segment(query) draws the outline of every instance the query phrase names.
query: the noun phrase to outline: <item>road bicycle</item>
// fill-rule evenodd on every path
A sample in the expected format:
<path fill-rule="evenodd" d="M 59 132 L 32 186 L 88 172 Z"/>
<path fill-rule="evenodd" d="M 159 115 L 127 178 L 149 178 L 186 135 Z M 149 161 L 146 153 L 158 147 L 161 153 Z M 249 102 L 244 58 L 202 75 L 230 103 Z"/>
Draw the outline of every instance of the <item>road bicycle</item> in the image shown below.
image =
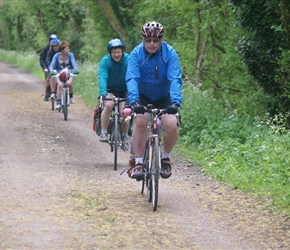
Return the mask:
<path fill-rule="evenodd" d="M 67 121 L 68 117 L 68 108 L 70 104 L 70 96 L 69 87 L 67 84 L 67 80 L 69 79 L 66 79 L 62 81 L 63 83 L 61 89 L 61 107 L 59 110 L 60 113 L 62 111 L 64 115 L 64 120 Z M 58 79 L 61 72 L 57 73 L 54 71 L 55 72 L 51 72 L 52 77 L 54 77 L 57 79 Z M 78 75 L 78 73 L 73 71 L 70 71 L 70 77 L 73 77 Z M 52 111 L 53 109 L 54 111 L 55 99 L 51 98 Z"/>
<path fill-rule="evenodd" d="M 139 179 L 136 181 L 141 181 L 141 194 L 143 194 L 146 186 L 147 192 L 147 196 L 148 202 L 152 202 L 153 211 L 157 211 L 158 198 L 159 188 L 159 182 L 161 166 L 162 144 L 161 136 L 162 132 L 162 128 L 161 119 L 162 115 L 167 114 L 167 109 L 155 108 L 152 104 L 148 104 L 146 108 L 145 107 L 145 112 L 150 114 L 148 121 L 147 130 L 147 137 L 144 151 L 143 156 L 143 169 L 145 173 L 143 179 Z M 133 119 L 138 115 L 134 111 L 132 114 L 125 119 L 128 123 L 133 117 Z M 178 126 L 179 128 L 181 119 L 179 112 L 176 115 Z M 128 169 L 126 169 L 120 173 L 123 174 Z"/>
<path fill-rule="evenodd" d="M 144 153 L 143 158 L 143 167 L 145 172 L 144 177 L 141 181 L 141 193 L 143 194 L 146 185 L 147 190 L 147 194 L 148 202 L 152 202 L 153 211 L 157 210 L 158 199 L 159 183 L 160 174 L 161 166 L 161 156 L 162 150 L 161 137 L 161 133 L 157 130 L 159 130 L 158 121 L 161 116 L 166 113 L 167 109 L 163 109 L 155 108 L 152 104 L 148 104 L 145 110 L 146 113 L 150 113 L 147 129 L 148 130 Z"/>
<path fill-rule="evenodd" d="M 113 96 L 112 98 L 107 98 L 103 99 L 100 101 L 101 109 L 103 109 L 103 101 L 107 101 L 106 100 L 115 102 L 114 103 L 114 107 L 111 113 L 109 125 L 107 130 L 108 132 L 109 137 L 109 141 L 108 142 L 111 148 L 111 152 L 115 153 L 114 154 L 114 170 L 117 170 L 117 166 L 118 150 L 119 147 L 125 151 L 129 150 L 129 146 L 130 146 L 128 142 L 123 142 L 123 137 L 121 129 L 121 122 L 124 118 L 120 116 L 119 103 L 128 101 L 127 100 L 127 98 L 121 98 Z"/>

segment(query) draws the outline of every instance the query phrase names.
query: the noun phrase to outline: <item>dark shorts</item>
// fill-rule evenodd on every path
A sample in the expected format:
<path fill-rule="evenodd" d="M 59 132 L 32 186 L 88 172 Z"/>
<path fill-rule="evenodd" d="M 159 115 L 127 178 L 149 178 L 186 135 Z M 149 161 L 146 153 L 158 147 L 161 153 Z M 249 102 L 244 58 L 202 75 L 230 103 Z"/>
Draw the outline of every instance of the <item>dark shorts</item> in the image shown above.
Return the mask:
<path fill-rule="evenodd" d="M 109 93 L 112 93 L 115 97 L 124 98 L 128 97 L 127 96 L 127 92 L 126 90 L 122 91 L 118 91 L 111 89 L 107 89 L 108 94 Z"/>
<path fill-rule="evenodd" d="M 51 78 L 51 76 L 49 72 L 45 73 L 44 72 L 45 80 L 48 78 Z"/>
<path fill-rule="evenodd" d="M 144 105 L 142 106 L 147 106 L 147 104 L 153 104 L 154 107 L 162 109 L 166 109 L 171 103 L 170 95 L 168 95 L 164 98 L 156 100 L 151 100 L 144 96 L 140 94 L 140 104 Z"/>

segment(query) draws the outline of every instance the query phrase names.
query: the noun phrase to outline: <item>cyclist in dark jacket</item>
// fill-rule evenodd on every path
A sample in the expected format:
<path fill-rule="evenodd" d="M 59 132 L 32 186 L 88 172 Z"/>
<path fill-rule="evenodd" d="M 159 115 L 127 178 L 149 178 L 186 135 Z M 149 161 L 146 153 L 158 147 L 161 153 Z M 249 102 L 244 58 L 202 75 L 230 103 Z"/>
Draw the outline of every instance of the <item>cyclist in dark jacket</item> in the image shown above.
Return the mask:
<path fill-rule="evenodd" d="M 49 99 L 49 94 L 50 90 L 49 89 L 50 76 L 48 66 L 49 68 L 49 64 L 47 64 L 46 60 L 47 54 L 50 48 L 50 43 L 52 39 L 57 39 L 57 36 L 54 34 L 53 34 L 49 36 L 49 40 L 47 45 L 45 47 L 40 54 L 39 61 L 44 73 L 45 79 L 45 94 L 44 101 L 48 101 Z"/>
<path fill-rule="evenodd" d="M 131 106 L 138 115 L 135 120 L 133 133 L 132 137 L 133 141 L 133 147 L 135 155 L 135 164 L 130 160 L 128 168 L 128 174 L 133 178 L 140 179 L 144 177 L 143 164 L 143 156 L 146 140 L 147 133 L 148 113 L 144 114 L 145 110 L 144 106 L 148 104 L 153 104 L 156 108 L 167 109 L 167 114 L 162 116 L 161 120 L 164 131 L 163 147 L 164 151 L 161 158 L 161 170 L 160 174 L 162 178 L 169 178 L 172 173 L 170 158 L 170 154 L 173 149 L 178 138 L 178 124 L 176 114 L 179 110 L 182 100 L 182 94 L 181 90 L 182 82 L 182 72 L 177 54 L 173 47 L 163 41 L 164 28 L 160 23 L 153 21 L 143 25 L 142 30 L 143 42 L 138 45 L 130 54 L 126 76 L 126 80 L 129 100 Z"/>

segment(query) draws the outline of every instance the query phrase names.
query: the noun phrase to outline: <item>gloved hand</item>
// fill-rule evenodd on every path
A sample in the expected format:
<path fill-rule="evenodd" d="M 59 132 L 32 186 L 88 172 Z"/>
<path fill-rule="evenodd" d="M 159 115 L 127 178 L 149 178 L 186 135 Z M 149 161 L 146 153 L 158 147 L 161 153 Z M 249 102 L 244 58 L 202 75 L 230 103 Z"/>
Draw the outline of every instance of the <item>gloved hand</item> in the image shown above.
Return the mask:
<path fill-rule="evenodd" d="M 55 76 L 56 75 L 56 71 L 51 71 L 50 74 L 51 76 Z"/>
<path fill-rule="evenodd" d="M 143 106 L 137 102 L 136 102 L 132 104 L 132 108 L 136 114 L 143 114 L 145 113 L 145 109 L 144 106 Z"/>
<path fill-rule="evenodd" d="M 79 71 L 77 70 L 73 70 L 72 72 L 73 74 L 78 75 L 79 73 Z"/>
<path fill-rule="evenodd" d="M 179 111 L 180 107 L 180 105 L 175 103 L 173 103 L 169 106 L 168 106 L 167 110 L 167 114 L 175 114 Z"/>

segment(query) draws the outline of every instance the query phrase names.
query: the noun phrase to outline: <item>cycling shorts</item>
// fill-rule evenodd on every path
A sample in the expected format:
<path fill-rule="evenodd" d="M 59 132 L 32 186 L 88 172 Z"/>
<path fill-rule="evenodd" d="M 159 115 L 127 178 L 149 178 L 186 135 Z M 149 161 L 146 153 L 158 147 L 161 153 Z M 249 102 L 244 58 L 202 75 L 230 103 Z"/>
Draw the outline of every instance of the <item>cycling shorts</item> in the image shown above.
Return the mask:
<path fill-rule="evenodd" d="M 169 94 L 165 97 L 161 99 L 155 100 L 154 101 L 140 94 L 140 104 L 144 105 L 142 106 L 147 106 L 147 104 L 154 104 L 152 105 L 156 108 L 165 109 L 171 104 L 171 99 Z"/>
<path fill-rule="evenodd" d="M 117 91 L 113 89 L 107 89 L 108 94 L 109 93 L 112 93 L 115 97 L 124 98 L 128 97 L 127 96 L 127 92 L 126 90 L 122 91 Z"/>

